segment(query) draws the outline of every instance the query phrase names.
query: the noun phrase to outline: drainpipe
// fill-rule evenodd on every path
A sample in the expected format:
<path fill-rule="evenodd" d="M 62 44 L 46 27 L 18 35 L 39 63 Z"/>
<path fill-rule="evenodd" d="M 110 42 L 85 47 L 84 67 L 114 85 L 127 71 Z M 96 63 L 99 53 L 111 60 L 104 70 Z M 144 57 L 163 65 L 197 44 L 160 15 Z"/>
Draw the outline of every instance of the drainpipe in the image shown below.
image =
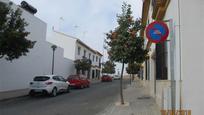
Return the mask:
<path fill-rule="evenodd" d="M 179 65 L 180 63 L 179 69 L 180 67 L 180 71 L 179 86 L 179 90 L 180 88 L 179 92 L 180 98 L 179 96 L 179 101 L 180 105 L 179 103 L 179 109 L 182 110 L 182 69 L 181 71 L 182 67 L 181 64 L 182 64 L 181 60 L 182 60 L 181 50 L 182 52 L 181 45 L 182 45 L 181 42 L 181 15 L 180 17 L 181 13 L 180 15 L 181 11 L 180 4 L 180 0 L 176 0 L 178 1 L 178 17 L 179 25 L 178 23 L 179 33 L 179 56 L 180 60 L 178 61 L 180 61 Z"/>
<path fill-rule="evenodd" d="M 171 109 L 174 111 L 176 109 L 175 102 L 175 95 L 176 97 L 175 92 L 175 80 L 174 75 L 171 75 Z M 167 23 L 168 21 L 169 24 L 170 32 L 172 32 L 172 34 L 174 34 L 173 25 L 173 19 L 167 19 L 169 20 L 165 20 L 163 21 Z M 170 39 L 171 39 L 175 36 L 174 35 L 170 35 Z M 165 41 L 167 42 L 171 41 L 169 40 Z M 170 70 L 172 68 L 170 64 Z"/>

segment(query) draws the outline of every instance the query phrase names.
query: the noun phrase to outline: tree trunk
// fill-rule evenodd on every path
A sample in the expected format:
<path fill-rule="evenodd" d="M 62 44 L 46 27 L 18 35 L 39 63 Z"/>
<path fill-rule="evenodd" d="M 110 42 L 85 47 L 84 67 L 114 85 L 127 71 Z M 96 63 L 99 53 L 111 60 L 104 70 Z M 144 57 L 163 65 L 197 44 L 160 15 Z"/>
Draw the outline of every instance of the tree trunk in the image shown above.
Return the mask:
<path fill-rule="evenodd" d="M 90 70 L 89 68 L 87 78 L 90 79 Z"/>
<path fill-rule="evenodd" d="M 78 69 L 76 69 L 77 75 L 79 75 L 80 74 L 80 70 Z"/>
<path fill-rule="evenodd" d="M 120 83 L 120 91 L 121 103 L 123 106 L 124 102 L 123 91 L 123 75 L 124 67 L 124 63 L 123 61 L 122 66 L 121 76 Z"/>
<path fill-rule="evenodd" d="M 129 74 L 130 79 L 129 77 L 130 81 L 130 86 L 131 84 L 132 79 L 131 81 L 132 74 Z"/>
<path fill-rule="evenodd" d="M 82 75 L 85 75 L 85 70 L 82 69 Z"/>
<path fill-rule="evenodd" d="M 133 73 L 132 77 L 132 81 L 134 81 L 135 75 Z"/>

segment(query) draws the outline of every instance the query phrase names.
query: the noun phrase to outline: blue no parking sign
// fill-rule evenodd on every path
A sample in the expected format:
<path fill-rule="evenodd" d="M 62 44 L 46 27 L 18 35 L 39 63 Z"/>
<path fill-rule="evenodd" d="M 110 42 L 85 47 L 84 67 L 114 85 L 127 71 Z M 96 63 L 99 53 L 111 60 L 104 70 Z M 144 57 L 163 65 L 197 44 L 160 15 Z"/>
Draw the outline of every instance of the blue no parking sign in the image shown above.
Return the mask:
<path fill-rule="evenodd" d="M 150 41 L 154 43 L 164 42 L 167 38 L 169 34 L 169 30 L 168 27 L 164 22 L 160 21 L 155 21 L 151 23 L 147 26 L 146 31 L 146 36 L 148 39 Z"/>

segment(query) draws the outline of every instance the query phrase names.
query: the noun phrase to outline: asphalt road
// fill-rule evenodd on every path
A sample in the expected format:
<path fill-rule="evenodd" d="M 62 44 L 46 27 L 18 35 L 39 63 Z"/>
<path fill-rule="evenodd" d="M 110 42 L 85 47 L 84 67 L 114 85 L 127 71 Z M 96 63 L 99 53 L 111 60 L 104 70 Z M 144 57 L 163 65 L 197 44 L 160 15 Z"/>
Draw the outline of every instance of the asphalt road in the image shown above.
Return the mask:
<path fill-rule="evenodd" d="M 9 100 L 0 102 L 0 115 L 95 115 L 100 112 L 104 110 L 108 106 L 116 101 L 119 94 L 119 80 L 112 81 L 114 82 L 96 83 L 91 85 L 90 88 L 82 89 L 75 89 L 68 93 L 59 94 L 57 97 L 40 96 L 34 97 L 27 97 L 29 96 Z M 128 84 L 128 80 L 124 80 L 124 84 Z"/>

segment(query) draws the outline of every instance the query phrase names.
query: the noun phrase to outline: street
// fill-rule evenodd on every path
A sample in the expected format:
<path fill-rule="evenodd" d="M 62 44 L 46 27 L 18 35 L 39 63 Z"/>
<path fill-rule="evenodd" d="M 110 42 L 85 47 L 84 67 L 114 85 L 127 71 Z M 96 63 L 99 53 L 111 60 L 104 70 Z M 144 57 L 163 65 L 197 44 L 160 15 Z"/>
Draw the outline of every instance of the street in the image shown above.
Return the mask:
<path fill-rule="evenodd" d="M 0 102 L 0 115 L 95 115 L 101 111 L 103 111 L 106 107 L 115 102 L 119 94 L 119 80 L 115 80 L 112 82 L 96 83 L 91 85 L 90 88 L 82 89 L 72 89 L 70 93 L 66 93 L 60 94 L 56 97 L 41 96 L 31 97 L 27 97 L 29 96 L 9 100 Z M 129 82 L 129 80 L 124 80 L 125 87 Z"/>

